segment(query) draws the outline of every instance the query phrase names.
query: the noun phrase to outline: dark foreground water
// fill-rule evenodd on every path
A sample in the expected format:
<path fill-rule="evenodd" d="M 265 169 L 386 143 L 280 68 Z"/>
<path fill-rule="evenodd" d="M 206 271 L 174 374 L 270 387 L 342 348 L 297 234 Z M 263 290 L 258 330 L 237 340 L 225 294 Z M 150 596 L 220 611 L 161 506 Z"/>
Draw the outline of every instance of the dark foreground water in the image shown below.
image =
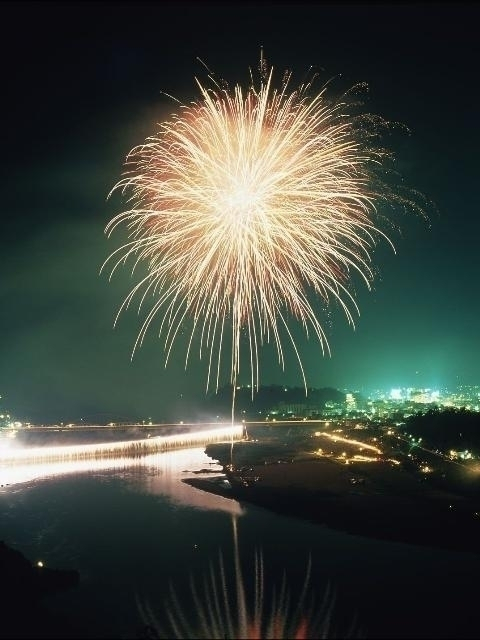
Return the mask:
<path fill-rule="evenodd" d="M 181 482 L 202 469 L 221 471 L 200 448 L 159 454 L 136 460 L 121 459 L 83 463 L 16 471 L 7 487 L 5 468 L 0 493 L 0 538 L 33 561 L 42 560 L 46 566 L 80 570 L 80 587 L 48 598 L 45 602 L 52 611 L 66 612 L 73 622 L 74 636 L 83 638 L 140 638 L 143 626 L 138 604 L 149 603 L 163 621 L 171 582 L 186 618 L 192 620 L 196 609 L 188 579 L 193 576 L 199 585 L 211 566 L 217 571 L 221 551 L 228 581 L 234 573 L 234 526 L 238 533 L 238 545 L 247 591 L 251 592 L 255 550 L 262 550 L 265 574 L 264 585 L 265 594 L 286 575 L 294 601 L 303 583 L 310 555 L 312 567 L 310 585 L 320 606 L 328 584 L 335 595 L 330 636 L 345 637 L 352 622 L 357 636 L 372 638 L 441 638 L 478 637 L 477 609 L 480 556 L 385 542 L 353 536 L 301 521 L 276 515 L 265 510 L 207 493 Z"/>

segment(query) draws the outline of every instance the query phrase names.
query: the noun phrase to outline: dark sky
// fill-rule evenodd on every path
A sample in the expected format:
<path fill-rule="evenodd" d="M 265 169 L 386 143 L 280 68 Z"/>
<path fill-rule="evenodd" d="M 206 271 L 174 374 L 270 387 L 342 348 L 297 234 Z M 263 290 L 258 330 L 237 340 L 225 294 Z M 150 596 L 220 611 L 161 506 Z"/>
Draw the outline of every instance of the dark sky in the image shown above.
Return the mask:
<path fill-rule="evenodd" d="M 104 236 L 104 225 L 123 208 L 119 197 L 106 202 L 107 193 L 120 177 L 125 154 L 155 130 L 155 124 L 175 108 L 161 91 L 187 101 L 197 96 L 193 76 L 206 77 L 197 57 L 231 83 L 248 81 L 248 67 L 256 68 L 262 44 L 268 61 L 280 72 L 290 67 L 299 83 L 311 64 L 321 68 L 324 81 L 341 73 L 340 85 L 366 81 L 370 88 L 368 110 L 407 125 L 412 135 L 397 142 L 398 161 L 407 181 L 434 201 L 429 222 L 412 215 L 397 220 L 402 232 L 389 232 L 397 253 L 381 242 L 372 258 L 377 272 L 372 291 L 356 285 L 360 314 L 354 331 L 334 308 L 326 328 L 333 355 L 324 358 L 315 342 L 298 341 L 309 385 L 355 390 L 401 386 L 435 386 L 480 383 L 479 294 L 478 151 L 479 147 L 478 30 L 480 11 L 477 4 L 295 4 L 67 3 L 0 3 L 2 79 L 2 157 L 0 321 L 0 394 L 3 402 L 16 416 L 37 421 L 99 420 L 152 416 L 159 419 L 186 417 L 189 400 L 204 393 L 206 364 L 194 357 L 185 372 L 181 348 L 165 370 L 162 345 L 153 332 L 131 363 L 130 354 L 140 322 L 132 309 L 113 331 L 115 313 L 132 282 L 127 269 L 119 272 L 111 283 L 98 273 L 103 260 L 118 245 Z M 282 373 L 269 346 L 261 356 L 261 383 L 302 384 L 298 367 L 290 356 Z"/>

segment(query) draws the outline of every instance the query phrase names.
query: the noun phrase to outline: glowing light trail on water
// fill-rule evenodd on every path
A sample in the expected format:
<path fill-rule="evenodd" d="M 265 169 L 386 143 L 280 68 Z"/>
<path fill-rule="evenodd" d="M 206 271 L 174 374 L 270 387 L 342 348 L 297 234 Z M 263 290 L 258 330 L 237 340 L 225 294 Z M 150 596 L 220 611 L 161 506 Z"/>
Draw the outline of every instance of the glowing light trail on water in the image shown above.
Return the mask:
<path fill-rule="evenodd" d="M 244 430 L 242 425 L 216 428 L 212 429 L 136 440 L 91 444 L 19 448 L 0 449 L 0 464 L 10 464 L 30 462 L 52 462 L 64 460 L 83 460 L 112 457 L 120 455 L 142 455 L 170 450 L 178 448 L 198 446 L 220 441 L 242 439 Z"/>

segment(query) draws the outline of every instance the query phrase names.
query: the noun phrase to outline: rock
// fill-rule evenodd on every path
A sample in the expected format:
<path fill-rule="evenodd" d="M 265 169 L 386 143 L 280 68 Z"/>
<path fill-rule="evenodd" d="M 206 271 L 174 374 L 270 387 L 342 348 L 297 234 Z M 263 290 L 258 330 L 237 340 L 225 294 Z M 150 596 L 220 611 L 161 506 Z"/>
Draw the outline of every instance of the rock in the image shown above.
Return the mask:
<path fill-rule="evenodd" d="M 7 546 L 4 541 L 0 541 L 0 576 L 1 614 L 0 638 L 60 638 L 65 636 L 68 629 L 68 623 L 54 616 L 43 606 L 41 599 L 46 595 L 78 585 L 79 581 L 79 572 L 75 570 L 63 570 L 34 566 L 18 551 Z"/>

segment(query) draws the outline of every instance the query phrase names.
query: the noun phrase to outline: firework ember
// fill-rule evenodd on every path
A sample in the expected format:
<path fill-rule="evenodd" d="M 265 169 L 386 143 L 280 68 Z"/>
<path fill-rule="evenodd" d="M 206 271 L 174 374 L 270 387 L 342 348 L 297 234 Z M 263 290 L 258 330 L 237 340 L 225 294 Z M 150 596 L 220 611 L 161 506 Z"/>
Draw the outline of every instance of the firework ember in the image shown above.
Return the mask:
<path fill-rule="evenodd" d="M 134 349 L 140 345 L 154 319 L 159 316 L 159 334 L 165 341 L 166 364 L 176 339 L 188 320 L 192 323 L 185 364 L 197 336 L 200 355 L 208 358 L 207 390 L 213 381 L 218 389 L 223 347 L 230 350 L 231 380 L 234 390 L 240 368 L 241 343 L 248 347 L 252 389 L 259 386 L 259 349 L 266 342 L 273 341 L 283 368 L 285 337 L 292 345 L 303 373 L 300 356 L 288 323 L 293 318 L 317 338 L 323 352 L 329 349 L 320 314 L 331 301 L 337 301 L 351 324 L 358 309 L 351 290 L 351 275 L 356 272 L 369 287 L 373 277 L 370 254 L 377 237 L 386 237 L 373 223 L 379 203 L 408 203 L 382 181 L 389 162 L 386 150 L 372 146 L 384 121 L 370 116 L 350 116 L 347 98 L 330 102 L 325 86 L 315 94 L 311 81 L 291 91 L 288 73 L 279 89 L 274 89 L 273 72 L 263 65 L 259 80 L 246 90 L 237 85 L 231 90 L 213 81 L 210 89 L 197 81 L 200 99 L 182 107 L 170 120 L 160 124 L 158 132 L 128 154 L 125 177 L 113 188 L 129 194 L 129 210 L 114 217 L 107 226 L 108 235 L 119 225 L 126 225 L 131 239 L 107 258 L 113 272 L 130 258 L 148 268 L 121 305 L 119 314 L 138 296 L 141 306 L 150 295 L 154 301 L 143 322 Z"/>

